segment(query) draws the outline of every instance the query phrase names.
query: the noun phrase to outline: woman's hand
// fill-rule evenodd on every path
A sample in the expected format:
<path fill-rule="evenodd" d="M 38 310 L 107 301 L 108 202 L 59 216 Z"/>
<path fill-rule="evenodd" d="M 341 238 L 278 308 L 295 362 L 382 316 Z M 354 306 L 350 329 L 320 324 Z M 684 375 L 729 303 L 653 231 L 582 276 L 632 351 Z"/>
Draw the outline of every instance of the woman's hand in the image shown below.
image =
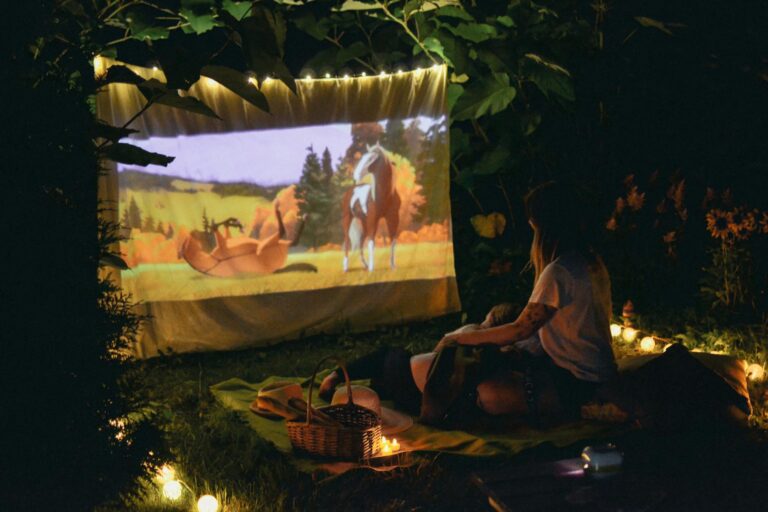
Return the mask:
<path fill-rule="evenodd" d="M 458 334 L 454 333 L 448 333 L 441 339 L 435 347 L 433 351 L 437 352 L 441 351 L 444 347 L 454 346 L 459 344 L 458 339 Z"/>

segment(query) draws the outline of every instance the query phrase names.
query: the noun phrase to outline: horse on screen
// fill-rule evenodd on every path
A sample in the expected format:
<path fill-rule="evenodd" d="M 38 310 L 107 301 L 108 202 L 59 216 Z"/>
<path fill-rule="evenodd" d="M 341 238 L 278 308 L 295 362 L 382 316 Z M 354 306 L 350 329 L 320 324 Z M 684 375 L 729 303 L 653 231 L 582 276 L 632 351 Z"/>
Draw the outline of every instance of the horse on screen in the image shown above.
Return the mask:
<path fill-rule="evenodd" d="M 342 223 L 344 238 L 343 246 L 344 250 L 343 269 L 346 273 L 349 269 L 349 250 L 359 250 L 362 266 L 370 272 L 374 270 L 374 257 L 376 233 L 381 219 L 385 220 L 390 241 L 390 267 L 395 269 L 395 248 L 399 223 L 399 214 L 401 199 L 395 187 L 395 178 L 392 164 L 383 147 L 378 144 L 367 146 L 367 151 L 360 159 L 353 172 L 355 185 L 344 193 L 342 204 Z M 368 259 L 364 253 L 364 246 L 367 239 Z M 372 177 L 368 183 L 363 182 L 368 176 Z"/>

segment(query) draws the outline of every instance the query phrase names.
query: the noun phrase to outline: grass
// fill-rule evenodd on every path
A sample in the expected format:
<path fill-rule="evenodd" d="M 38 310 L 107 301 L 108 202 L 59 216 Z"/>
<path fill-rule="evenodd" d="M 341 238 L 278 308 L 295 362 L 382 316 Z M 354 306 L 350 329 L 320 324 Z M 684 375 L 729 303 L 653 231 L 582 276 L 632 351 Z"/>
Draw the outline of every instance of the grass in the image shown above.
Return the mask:
<path fill-rule="evenodd" d="M 333 477 L 300 473 L 269 444 L 261 439 L 232 412 L 221 407 L 209 393 L 208 386 L 234 376 L 256 382 L 271 374 L 307 376 L 320 358 L 334 353 L 350 359 L 382 345 L 399 345 L 416 352 L 430 349 L 441 334 L 455 327 L 460 320 L 456 315 L 409 327 L 389 328 L 366 334 L 318 336 L 269 348 L 220 353 L 188 354 L 137 362 L 126 379 L 139 398 L 149 401 L 152 421 L 162 429 L 180 478 L 190 489 L 174 504 L 162 498 L 157 482 L 147 481 L 144 494 L 113 506 L 105 506 L 104 511 L 129 509 L 144 512 L 194 510 L 194 497 L 208 492 L 217 496 L 227 512 L 322 510 L 344 511 L 447 510 L 487 510 L 487 502 L 467 478 L 472 471 L 511 463 L 507 458 L 485 459 L 428 455 L 417 456 L 413 466 L 386 473 L 357 470 Z M 768 458 L 765 441 L 743 440 L 740 434 L 731 436 L 718 431 L 717 435 L 668 433 L 661 435 L 635 434 L 620 441 L 637 471 L 644 471 L 670 489 L 664 510 L 701 510 L 734 509 L 768 503 L 765 489 L 760 483 Z M 513 459 L 515 463 L 577 456 L 585 443 L 559 449 L 547 445 L 521 453 Z M 763 402 L 756 400 L 757 416 L 768 418 Z M 751 434 L 764 434 L 765 423 L 755 422 Z M 756 399 L 767 390 L 764 384 L 751 387 Z"/>
<path fill-rule="evenodd" d="M 399 244 L 396 249 L 396 269 L 389 269 L 390 249 L 381 247 L 376 250 L 374 271 L 370 273 L 364 270 L 357 255 L 350 255 L 350 272 L 344 273 L 342 267 L 343 253 L 337 250 L 314 253 L 305 252 L 289 254 L 286 264 L 308 263 L 317 267 L 318 273 L 292 272 L 264 275 L 247 275 L 240 277 L 226 278 L 207 276 L 193 269 L 186 263 L 142 264 L 121 273 L 122 287 L 137 300 L 152 302 L 176 300 L 199 300 L 212 297 L 255 295 L 302 290 L 311 290 L 348 285 L 354 285 L 415 279 L 435 279 L 454 275 L 453 251 L 451 242 L 425 242 L 413 244 Z"/>

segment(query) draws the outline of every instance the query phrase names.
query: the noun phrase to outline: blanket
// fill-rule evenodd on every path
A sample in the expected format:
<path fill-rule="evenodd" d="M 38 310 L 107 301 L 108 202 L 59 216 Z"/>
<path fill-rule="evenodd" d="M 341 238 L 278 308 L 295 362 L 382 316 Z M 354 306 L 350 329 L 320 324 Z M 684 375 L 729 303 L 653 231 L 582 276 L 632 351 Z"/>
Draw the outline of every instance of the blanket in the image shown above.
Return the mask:
<path fill-rule="evenodd" d="M 558 447 L 564 447 L 583 440 L 603 437 L 623 431 L 626 427 L 586 421 L 565 424 L 543 430 L 536 430 L 521 421 L 511 421 L 500 419 L 497 423 L 480 431 L 444 430 L 416 423 L 409 429 L 396 436 L 405 451 L 438 452 L 470 456 L 484 456 L 512 455 L 544 443 L 550 443 Z M 211 386 L 212 395 L 225 407 L 237 412 L 244 421 L 260 436 L 274 445 L 276 449 L 289 455 L 300 469 L 315 469 L 323 466 L 293 452 L 284 422 L 264 418 L 251 412 L 248 407 L 256 397 L 259 389 L 274 382 L 295 382 L 304 383 L 308 379 L 277 376 L 272 376 L 260 382 L 250 383 L 236 377 Z M 328 405 L 313 393 L 313 406 Z M 368 385 L 367 381 L 358 381 L 354 384 Z M 384 406 L 392 408 L 394 404 L 383 402 Z"/>

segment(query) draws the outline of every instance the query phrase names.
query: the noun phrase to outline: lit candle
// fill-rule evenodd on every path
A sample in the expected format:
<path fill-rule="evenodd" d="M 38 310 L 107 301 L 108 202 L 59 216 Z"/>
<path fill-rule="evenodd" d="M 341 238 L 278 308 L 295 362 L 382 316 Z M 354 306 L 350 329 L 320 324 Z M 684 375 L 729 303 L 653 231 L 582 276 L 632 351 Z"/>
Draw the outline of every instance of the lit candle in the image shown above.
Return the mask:
<path fill-rule="evenodd" d="M 400 445 L 396 438 L 393 438 L 391 444 L 391 448 L 393 452 L 396 452 L 400 450 Z"/>
<path fill-rule="evenodd" d="M 381 451 L 382 455 L 391 455 L 392 453 L 392 447 L 388 444 L 383 444 Z"/>

